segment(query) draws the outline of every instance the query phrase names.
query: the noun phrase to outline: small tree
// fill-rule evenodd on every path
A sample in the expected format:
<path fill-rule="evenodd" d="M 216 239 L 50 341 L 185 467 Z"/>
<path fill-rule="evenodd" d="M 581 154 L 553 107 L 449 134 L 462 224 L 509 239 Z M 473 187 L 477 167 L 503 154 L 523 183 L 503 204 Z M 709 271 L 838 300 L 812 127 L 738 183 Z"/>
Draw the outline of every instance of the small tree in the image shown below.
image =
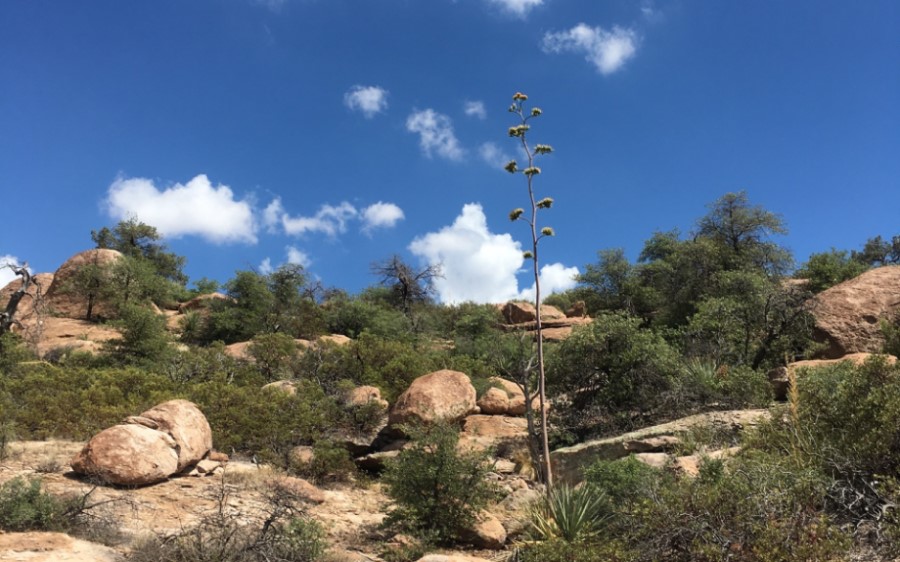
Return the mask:
<path fill-rule="evenodd" d="M 521 173 L 525 176 L 528 194 L 529 212 L 522 208 L 517 208 L 510 212 L 509 218 L 513 221 L 522 220 L 529 224 L 531 236 L 531 249 L 523 253 L 524 259 L 531 259 L 535 286 L 535 305 L 539 407 L 541 419 L 541 476 L 547 487 L 552 486 L 552 473 L 550 463 L 547 418 L 547 400 L 546 396 L 541 309 L 541 291 L 538 247 L 541 239 L 554 235 L 554 230 L 550 226 L 539 227 L 537 223 L 537 214 L 539 209 L 549 209 L 553 203 L 553 199 L 549 197 L 538 199 L 533 185 L 534 177 L 541 173 L 541 169 L 535 165 L 536 157 L 552 153 L 552 148 L 548 145 L 538 144 L 533 147 L 528 144 L 527 135 L 530 128 L 529 121 L 541 115 L 543 111 L 535 106 L 527 113 L 523 103 L 528 99 L 525 94 L 517 92 L 508 111 L 518 117 L 519 123 L 508 130 L 509 136 L 518 140 L 527 161 L 527 167 L 520 170 L 515 159 L 508 162 L 504 169 L 510 173 Z"/>

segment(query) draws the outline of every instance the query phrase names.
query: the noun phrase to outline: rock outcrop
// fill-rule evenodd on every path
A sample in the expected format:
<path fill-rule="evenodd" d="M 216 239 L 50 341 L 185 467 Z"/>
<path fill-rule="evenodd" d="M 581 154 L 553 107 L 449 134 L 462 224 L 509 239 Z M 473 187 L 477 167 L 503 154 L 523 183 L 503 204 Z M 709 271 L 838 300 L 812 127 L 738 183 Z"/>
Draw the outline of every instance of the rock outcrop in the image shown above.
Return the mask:
<path fill-rule="evenodd" d="M 75 319 L 86 319 L 89 301 L 85 296 L 72 291 L 72 284 L 81 269 L 87 266 L 107 267 L 122 259 L 122 254 L 116 250 L 106 249 L 91 249 L 72 256 L 57 269 L 53 277 L 53 281 L 46 293 L 46 305 L 56 316 Z M 95 300 L 92 307 L 92 316 L 107 318 L 113 317 L 114 312 L 112 305 L 102 300 Z"/>
<path fill-rule="evenodd" d="M 393 426 L 399 424 L 415 422 L 430 423 L 440 420 L 451 422 L 459 421 L 467 415 L 477 411 L 476 400 L 476 392 L 468 376 L 460 371 L 442 370 L 418 377 L 398 399 L 390 413 L 389 423 Z"/>
<path fill-rule="evenodd" d="M 555 477 L 560 481 L 577 485 L 583 478 L 583 469 L 598 460 L 614 460 L 625 457 L 633 453 L 645 453 L 664 452 L 664 448 L 670 446 L 673 442 L 667 439 L 650 442 L 649 438 L 671 437 L 697 426 L 708 425 L 734 431 L 739 431 L 756 424 L 770 415 L 769 411 L 764 409 L 713 412 L 691 416 L 670 422 L 614 437 L 589 441 L 551 452 L 551 461 Z M 661 448 L 651 447 L 654 443 Z"/>
<path fill-rule="evenodd" d="M 113 549 L 109 547 L 74 538 L 63 533 L 43 532 L 27 532 L 25 533 L 16 533 L 0 534 L 0 560 L 8 561 L 37 562 L 119 562 L 124 558 Z"/>
<path fill-rule="evenodd" d="M 776 399 L 782 401 L 786 400 L 790 385 L 790 378 L 804 369 L 811 369 L 828 366 L 848 361 L 856 365 L 862 365 L 870 358 L 876 355 L 871 353 L 853 353 L 837 359 L 804 360 L 791 363 L 786 366 L 778 367 L 769 371 L 768 376 L 771 385 Z M 884 355 L 887 362 L 891 365 L 897 363 L 897 358 L 891 355 Z"/>
<path fill-rule="evenodd" d="M 157 405 L 138 416 L 128 417 L 123 423 L 106 429 L 95 435 L 71 461 L 72 470 L 79 474 L 98 479 L 103 482 L 116 485 L 141 486 L 159 482 L 199 462 L 210 452 L 212 445 L 211 430 L 205 417 L 196 405 L 185 400 L 174 400 Z"/>
<path fill-rule="evenodd" d="M 885 266 L 868 271 L 857 277 L 829 288 L 815 297 L 812 309 L 816 322 L 814 338 L 827 346 L 818 356 L 827 359 L 836 359 L 849 354 L 861 352 L 880 353 L 885 342 L 880 325 L 882 320 L 895 321 L 900 313 L 900 266 Z"/>
<path fill-rule="evenodd" d="M 508 324 L 518 324 L 532 322 L 536 322 L 536 309 L 532 303 L 516 301 L 510 301 L 505 304 L 502 309 L 503 316 Z M 555 307 L 549 305 L 541 304 L 541 315 L 542 321 L 558 320 L 566 318 L 565 314 Z"/>

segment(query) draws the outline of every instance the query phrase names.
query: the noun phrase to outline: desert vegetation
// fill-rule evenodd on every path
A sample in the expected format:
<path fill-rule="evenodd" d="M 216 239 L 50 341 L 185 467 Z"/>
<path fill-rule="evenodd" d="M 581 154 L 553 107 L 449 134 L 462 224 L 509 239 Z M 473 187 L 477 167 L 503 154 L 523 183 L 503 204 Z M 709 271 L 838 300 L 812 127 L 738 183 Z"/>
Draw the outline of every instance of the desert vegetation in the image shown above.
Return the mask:
<path fill-rule="evenodd" d="M 537 210 L 550 208 L 553 200 L 535 198 L 535 156 L 549 154 L 549 146 L 527 144 L 528 121 L 542 112 L 523 108 L 524 94 L 517 94 L 510 111 L 522 121 L 509 131 L 524 146 L 530 211 L 515 209 L 509 217 L 529 223 L 537 293 L 531 319 L 515 318 L 510 309 L 528 305 L 437 304 L 431 286 L 440 268 L 419 269 L 394 255 L 371 266 L 378 282 L 356 295 L 311 279 L 300 265 L 285 265 L 269 273 L 241 270 L 221 286 L 204 278 L 189 287 L 182 257 L 170 253 L 153 227 L 132 219 L 91 233 L 95 246 L 47 287 L 36 285 L 26 269 L 4 294 L 5 315 L 0 336 L 0 460 L 10 458 L 17 442 L 56 439 L 81 441 L 169 399 L 188 399 L 206 415 L 217 450 L 287 478 L 304 478 L 324 488 L 376 489 L 385 497 L 380 524 L 367 526 L 357 541 L 374 560 L 412 561 L 437 548 L 476 548 L 516 561 L 746 561 L 888 559 L 897 555 L 900 490 L 900 368 L 886 355 L 900 352 L 900 309 L 887 307 L 869 325 L 869 340 L 848 342 L 828 331 L 826 295 L 868 275 L 891 275 L 900 260 L 900 239 L 871 238 L 859 250 L 816 253 L 799 266 L 777 239 L 787 228 L 782 218 L 750 202 L 746 193 L 729 193 L 711 203 L 690 233 L 652 232 L 634 263 L 620 249 L 602 249 L 571 291 L 539 298 L 538 242 L 554 232 L 537 224 Z M 130 560 L 340 560 L 329 548 L 327 531 L 292 487 L 265 483 L 254 515 L 229 510 L 230 490 L 223 479 L 207 517 L 174 533 L 109 540 Z M 38 476 L 26 479 L 0 472 L 0 526 L 6 532 L 59 531 L 91 537 L 93 493 L 65 497 L 45 491 Z M 621 454 L 601 454 L 552 481 L 553 454 L 703 413 L 767 408 L 769 412 L 751 427 L 685 425 L 659 439 L 630 438 Z M 41 348 L 42 329 L 58 316 L 109 328 L 114 335 L 89 348 L 70 344 Z M 460 385 L 460 402 L 403 412 L 413 388 L 427 379 Z M 796 361 L 834 352 L 866 352 L 872 356 L 813 368 L 792 367 Z M 499 437 L 474 428 L 503 422 L 515 430 Z M 878 283 L 875 290 L 896 302 L 897 284 Z M 542 332 L 555 321 L 565 333 L 551 341 Z M 504 525 L 490 513 L 503 507 L 515 515 Z M 65 468 L 43 465 L 50 475 Z"/>

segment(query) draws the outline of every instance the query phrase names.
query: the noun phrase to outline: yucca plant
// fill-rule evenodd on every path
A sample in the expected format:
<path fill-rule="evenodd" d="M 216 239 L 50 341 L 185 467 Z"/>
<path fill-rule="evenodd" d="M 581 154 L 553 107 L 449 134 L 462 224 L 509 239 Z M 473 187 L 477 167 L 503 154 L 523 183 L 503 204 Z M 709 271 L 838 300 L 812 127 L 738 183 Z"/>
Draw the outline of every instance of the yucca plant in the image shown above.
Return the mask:
<path fill-rule="evenodd" d="M 574 542 L 586 539 L 598 533 L 602 525 L 610 516 L 605 494 L 592 486 L 573 487 L 566 484 L 557 484 L 537 503 L 532 507 L 531 514 L 532 535 L 539 540 L 561 539 L 567 542 Z"/>

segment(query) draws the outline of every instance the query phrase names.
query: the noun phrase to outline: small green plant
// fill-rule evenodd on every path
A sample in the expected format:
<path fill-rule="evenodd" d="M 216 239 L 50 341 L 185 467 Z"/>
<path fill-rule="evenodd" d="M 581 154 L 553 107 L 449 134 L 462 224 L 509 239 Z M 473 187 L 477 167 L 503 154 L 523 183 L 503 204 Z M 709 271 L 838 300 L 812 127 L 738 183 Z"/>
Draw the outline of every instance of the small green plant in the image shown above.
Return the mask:
<path fill-rule="evenodd" d="M 323 439 L 318 441 L 314 444 L 310 462 L 292 467 L 298 474 L 317 483 L 341 482 L 350 480 L 356 472 L 356 467 L 347 450 L 330 440 Z"/>
<path fill-rule="evenodd" d="M 388 494 L 397 505 L 388 517 L 386 525 L 421 536 L 425 536 L 445 545 L 458 539 L 460 533 L 475 522 L 478 513 L 495 494 L 494 486 L 484 478 L 490 469 L 486 454 L 474 452 L 458 452 L 457 445 L 459 437 L 457 428 L 445 423 L 427 426 L 405 426 L 403 430 L 411 437 L 410 445 L 387 467 L 383 479 Z"/>
<path fill-rule="evenodd" d="M 573 487 L 566 484 L 557 484 L 532 508 L 531 515 L 532 533 L 540 540 L 560 539 L 566 542 L 577 542 L 589 539 L 598 533 L 605 520 L 609 517 L 607 500 L 601 491 L 596 488 L 587 486 Z"/>

